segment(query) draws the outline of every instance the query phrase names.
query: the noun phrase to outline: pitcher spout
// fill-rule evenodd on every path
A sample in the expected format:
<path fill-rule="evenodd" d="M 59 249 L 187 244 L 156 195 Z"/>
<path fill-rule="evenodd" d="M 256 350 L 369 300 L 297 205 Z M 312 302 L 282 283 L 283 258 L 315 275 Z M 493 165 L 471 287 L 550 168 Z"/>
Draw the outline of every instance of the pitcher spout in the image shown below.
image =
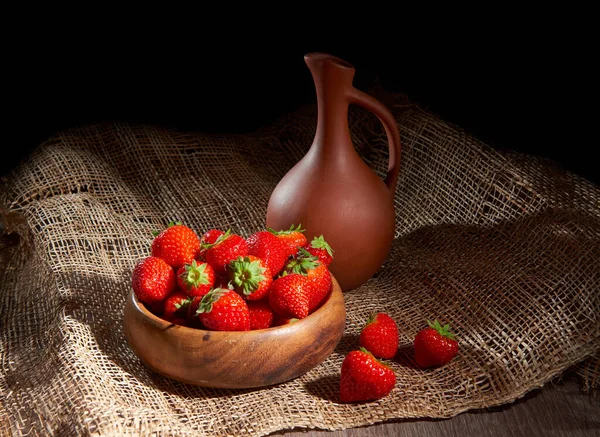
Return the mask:
<path fill-rule="evenodd" d="M 344 89 L 351 88 L 356 69 L 350 64 L 342 59 L 330 54 L 319 52 L 308 53 L 304 57 L 305 61 L 312 75 L 316 85 L 325 83 L 328 90 L 335 82 L 335 89 Z"/>

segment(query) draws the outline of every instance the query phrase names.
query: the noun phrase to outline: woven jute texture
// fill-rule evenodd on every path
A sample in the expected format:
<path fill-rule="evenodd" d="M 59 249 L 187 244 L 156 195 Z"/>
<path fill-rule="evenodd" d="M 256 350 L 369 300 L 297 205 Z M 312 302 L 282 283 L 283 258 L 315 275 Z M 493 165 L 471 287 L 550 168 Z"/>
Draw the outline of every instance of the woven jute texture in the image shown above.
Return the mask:
<path fill-rule="evenodd" d="M 125 340 L 122 321 L 125 300 L 130 290 L 130 275 L 137 260 L 148 255 L 154 231 L 164 228 L 170 220 L 179 220 L 201 233 L 216 226 L 247 236 L 264 227 L 268 198 L 279 180 L 309 149 L 316 131 L 316 107 L 303 108 L 269 127 L 247 135 L 208 135 L 155 126 L 107 123 L 70 129 L 48 139 L 5 179 L 0 196 L 4 229 L 1 254 L 0 430 L 17 435 L 167 435 L 190 436 L 261 435 L 295 427 L 342 429 L 394 419 L 423 417 L 446 418 L 465 411 L 509 403 L 576 366 L 588 387 L 598 384 L 598 353 L 600 349 L 600 190 L 592 183 L 558 169 L 550 162 L 514 153 L 499 153 L 460 129 L 423 110 L 404 105 L 402 97 L 389 95 L 385 102 L 397 118 L 402 141 L 402 164 L 395 200 L 397 224 L 393 246 L 381 270 L 365 285 L 344 294 L 348 318 L 343 338 L 329 359 L 295 380 L 268 388 L 245 390 L 208 389 L 177 382 L 154 373 L 139 361 Z M 358 333 L 372 311 L 388 312 L 400 325 L 400 352 L 389 364 L 397 374 L 397 385 L 390 395 L 376 402 L 348 406 L 338 402 L 340 364 L 346 354 L 358 346 Z M 415 334 L 426 325 L 426 318 L 450 323 L 460 342 L 460 355 L 443 367 L 424 371 L 414 367 L 411 346 Z M 387 167 L 387 140 L 376 117 L 353 107 L 349 116 L 353 140 L 360 155 L 382 177 Z"/>

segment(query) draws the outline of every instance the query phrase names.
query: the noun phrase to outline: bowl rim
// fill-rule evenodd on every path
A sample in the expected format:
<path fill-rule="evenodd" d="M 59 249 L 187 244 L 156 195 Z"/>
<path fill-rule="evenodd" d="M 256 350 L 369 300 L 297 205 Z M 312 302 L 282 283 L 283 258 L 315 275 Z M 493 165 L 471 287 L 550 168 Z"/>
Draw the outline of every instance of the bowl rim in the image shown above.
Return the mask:
<path fill-rule="evenodd" d="M 141 300 L 140 302 L 132 288 L 130 291 L 130 299 L 134 309 L 147 318 L 160 329 L 166 329 L 172 327 L 176 327 L 179 329 L 188 330 L 195 333 L 211 333 L 209 334 L 219 333 L 219 335 L 230 334 L 245 334 L 274 331 L 282 331 L 291 327 L 299 327 L 306 323 L 307 319 L 314 320 L 312 316 L 322 314 L 325 310 L 325 308 L 330 301 L 334 293 L 334 289 L 338 288 L 339 293 L 343 293 L 335 277 L 330 273 L 332 279 L 330 289 L 325 298 L 318 308 L 311 313 L 306 317 L 289 324 L 254 330 L 242 331 L 221 331 L 190 327 L 182 325 L 175 324 L 164 319 L 152 313 Z"/>

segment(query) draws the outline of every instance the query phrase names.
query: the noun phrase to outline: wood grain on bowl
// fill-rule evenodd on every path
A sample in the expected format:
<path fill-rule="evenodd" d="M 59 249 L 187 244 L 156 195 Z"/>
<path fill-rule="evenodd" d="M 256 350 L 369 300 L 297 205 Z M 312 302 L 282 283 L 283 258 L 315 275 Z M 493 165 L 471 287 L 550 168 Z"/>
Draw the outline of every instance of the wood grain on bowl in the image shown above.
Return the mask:
<path fill-rule="evenodd" d="M 137 299 L 132 291 L 127 298 L 124 315 L 125 335 L 130 346 L 136 355 L 149 367 L 161 374 L 179 381 L 201 386 L 221 388 L 249 388 L 270 386 L 293 379 L 305 373 L 325 360 L 333 351 L 342 337 L 346 316 L 343 295 L 338 283 L 332 275 L 332 288 L 323 305 L 309 316 L 292 324 L 255 331 L 237 332 L 211 331 L 191 328 L 172 324 L 152 314 Z"/>

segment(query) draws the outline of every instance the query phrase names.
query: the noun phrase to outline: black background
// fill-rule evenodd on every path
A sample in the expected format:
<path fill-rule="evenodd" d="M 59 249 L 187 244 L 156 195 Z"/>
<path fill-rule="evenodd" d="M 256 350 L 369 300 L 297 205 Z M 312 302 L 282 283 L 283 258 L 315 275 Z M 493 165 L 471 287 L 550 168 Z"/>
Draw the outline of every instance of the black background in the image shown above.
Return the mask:
<path fill-rule="evenodd" d="M 302 56 L 311 51 L 325 51 L 345 59 L 356 67 L 355 87 L 367 91 L 376 83 L 391 92 L 405 92 L 410 100 L 460 126 L 497 149 L 508 149 L 548 157 L 563 167 L 599 183 L 593 154 L 598 140 L 587 135 L 595 123 L 594 51 L 590 32 L 576 22 L 568 28 L 559 22 L 533 16 L 523 20 L 492 25 L 490 15 L 485 19 L 472 19 L 439 29 L 429 20 L 411 28 L 401 21 L 384 33 L 377 25 L 373 30 L 350 31 L 349 25 L 332 37 L 315 34 L 318 25 L 308 20 L 306 26 L 267 28 L 259 36 L 260 25 L 239 28 L 231 24 L 206 30 L 203 26 L 210 19 L 166 29 L 145 26 L 138 31 L 117 32 L 105 24 L 53 25 L 12 49 L 6 69 L 11 77 L 5 87 L 10 115 L 5 129 L 11 138 L 2 142 L 2 175 L 15 166 L 45 139 L 62 129 L 94 122 L 116 120 L 153 124 L 206 132 L 249 132 L 315 100 L 314 84 Z M 551 19 L 561 18 L 560 12 Z"/>

